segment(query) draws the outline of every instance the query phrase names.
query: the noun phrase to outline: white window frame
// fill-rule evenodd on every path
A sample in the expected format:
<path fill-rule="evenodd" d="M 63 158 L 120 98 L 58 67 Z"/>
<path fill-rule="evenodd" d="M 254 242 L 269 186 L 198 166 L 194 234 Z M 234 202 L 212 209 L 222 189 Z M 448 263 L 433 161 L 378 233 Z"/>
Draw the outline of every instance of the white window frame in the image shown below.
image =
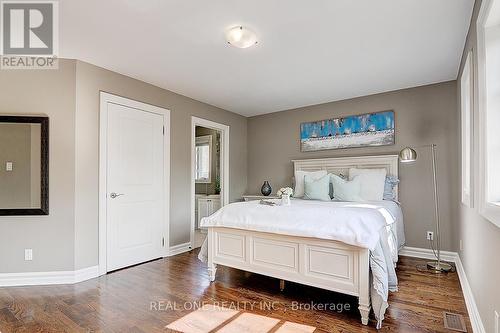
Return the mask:
<path fill-rule="evenodd" d="M 209 163 L 208 178 L 197 178 L 197 165 L 195 165 L 195 182 L 197 183 L 208 184 L 212 182 L 211 180 L 212 168 L 212 156 L 213 152 L 212 149 L 212 136 L 210 135 L 206 135 L 204 136 L 200 136 L 196 137 L 196 146 L 203 145 L 207 144 L 209 148 Z"/>
<path fill-rule="evenodd" d="M 486 62 L 486 57 L 485 28 L 490 10 L 493 4 L 494 0 L 483 0 L 481 6 L 476 26 L 477 34 L 477 93 L 478 123 L 477 131 L 478 143 L 478 184 L 477 188 L 478 210 L 481 215 L 500 228 L 500 205 L 488 201 L 488 172 L 487 129 L 487 114 L 486 109 L 487 105 Z"/>
<path fill-rule="evenodd" d="M 461 191 L 462 197 L 462 203 L 469 207 L 473 207 L 473 157 L 473 112 L 474 102 L 473 65 L 473 52 L 471 49 L 467 54 L 466 59 L 460 80 L 461 102 L 461 141 L 462 153 L 461 157 L 462 171 Z"/>

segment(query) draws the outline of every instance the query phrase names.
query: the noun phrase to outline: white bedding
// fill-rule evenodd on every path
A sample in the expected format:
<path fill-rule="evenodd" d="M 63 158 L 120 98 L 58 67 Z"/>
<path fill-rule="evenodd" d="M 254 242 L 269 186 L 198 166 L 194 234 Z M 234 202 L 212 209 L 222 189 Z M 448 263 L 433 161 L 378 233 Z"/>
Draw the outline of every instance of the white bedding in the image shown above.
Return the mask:
<path fill-rule="evenodd" d="M 234 203 L 227 205 L 212 215 L 201 220 L 200 227 L 224 227 L 305 237 L 311 237 L 339 241 L 356 246 L 370 249 L 370 266 L 373 279 L 372 290 L 372 306 L 380 328 L 387 307 L 388 291 L 397 290 L 397 279 L 393 263 L 397 262 L 397 251 L 404 243 L 404 233 L 401 209 L 396 203 L 389 201 L 365 202 L 361 203 L 332 201 L 328 202 L 309 200 L 293 199 L 291 206 L 273 206 L 263 205 L 256 201 Z M 200 260 L 206 260 L 207 247 L 204 243 L 199 255 Z"/>
<path fill-rule="evenodd" d="M 405 236 L 404 229 L 403 216 L 401 208 L 399 204 L 393 201 L 383 200 L 372 203 L 378 206 L 382 206 L 389 211 L 395 220 L 395 223 L 390 224 L 387 228 L 388 234 L 388 242 L 391 252 L 393 262 L 396 263 L 398 260 L 398 254 L 400 250 L 404 247 L 405 243 Z M 364 204 L 370 204 L 369 202 Z"/>

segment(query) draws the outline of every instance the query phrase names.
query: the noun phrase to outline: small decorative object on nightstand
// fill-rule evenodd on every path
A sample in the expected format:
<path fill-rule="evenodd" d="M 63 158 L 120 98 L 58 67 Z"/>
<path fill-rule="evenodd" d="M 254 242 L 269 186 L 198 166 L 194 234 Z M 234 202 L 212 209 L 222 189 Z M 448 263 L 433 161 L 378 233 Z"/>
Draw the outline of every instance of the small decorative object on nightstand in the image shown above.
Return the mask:
<path fill-rule="evenodd" d="M 280 188 L 277 192 L 277 196 L 280 197 L 281 197 L 283 206 L 288 206 L 291 204 L 290 197 L 291 196 L 293 195 L 293 189 L 289 187 L 284 187 L 286 188 Z"/>
<path fill-rule="evenodd" d="M 268 196 L 272 193 L 272 189 L 268 181 L 264 181 L 264 183 L 261 188 L 261 192 L 264 196 Z"/>
<path fill-rule="evenodd" d="M 219 194 L 221 193 L 221 189 L 220 178 L 221 177 L 217 176 L 215 182 L 215 189 L 214 187 L 215 194 Z"/>
<path fill-rule="evenodd" d="M 242 197 L 244 201 L 252 201 L 266 199 L 264 200 L 275 199 L 280 199 L 280 198 L 276 196 L 272 196 L 254 195 L 243 195 Z"/>

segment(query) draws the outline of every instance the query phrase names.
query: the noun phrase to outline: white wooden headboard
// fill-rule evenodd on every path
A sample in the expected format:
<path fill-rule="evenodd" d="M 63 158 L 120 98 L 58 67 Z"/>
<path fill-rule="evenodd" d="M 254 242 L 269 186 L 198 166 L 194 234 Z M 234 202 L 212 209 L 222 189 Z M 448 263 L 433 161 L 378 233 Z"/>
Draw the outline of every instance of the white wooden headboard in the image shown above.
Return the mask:
<path fill-rule="evenodd" d="M 398 155 L 379 155 L 375 156 L 347 157 L 315 159 L 293 160 L 292 161 L 294 165 L 294 171 L 312 171 L 325 170 L 329 173 L 346 176 L 347 177 L 349 173 L 349 168 L 384 168 L 387 170 L 387 174 L 399 178 L 398 173 Z M 396 186 L 395 191 L 396 201 L 398 198 L 398 189 Z"/>

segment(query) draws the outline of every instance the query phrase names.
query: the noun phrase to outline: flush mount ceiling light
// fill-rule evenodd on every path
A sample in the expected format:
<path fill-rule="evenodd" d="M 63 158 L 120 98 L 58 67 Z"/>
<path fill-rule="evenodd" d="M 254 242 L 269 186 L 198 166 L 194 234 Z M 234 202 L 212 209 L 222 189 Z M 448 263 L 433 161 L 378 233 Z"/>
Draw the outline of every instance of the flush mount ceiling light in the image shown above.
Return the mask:
<path fill-rule="evenodd" d="M 226 41 L 231 45 L 240 48 L 247 48 L 256 44 L 257 44 L 257 37 L 255 33 L 249 29 L 242 26 L 238 26 L 228 29 L 226 35 Z"/>

